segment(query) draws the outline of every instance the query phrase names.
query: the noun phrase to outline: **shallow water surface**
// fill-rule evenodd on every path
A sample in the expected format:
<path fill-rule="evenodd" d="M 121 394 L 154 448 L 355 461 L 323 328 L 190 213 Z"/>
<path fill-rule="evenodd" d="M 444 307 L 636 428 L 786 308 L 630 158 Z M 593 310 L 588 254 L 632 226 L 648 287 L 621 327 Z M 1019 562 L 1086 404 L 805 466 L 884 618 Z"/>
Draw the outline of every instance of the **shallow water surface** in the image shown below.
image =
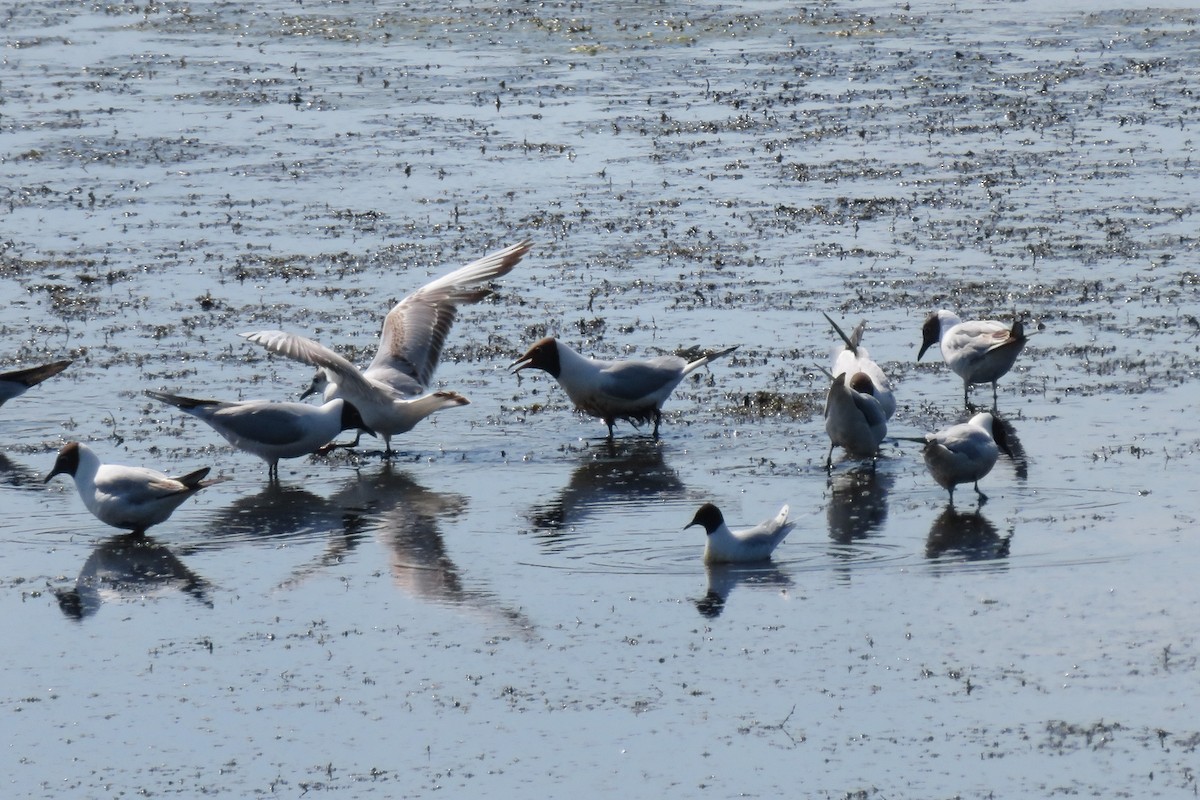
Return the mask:
<path fill-rule="evenodd" d="M 1100 3 L 878 6 L 547 4 L 489 9 L 356 2 L 89 6 L 54 0 L 5 6 L 0 147 L 8 188 L 0 250 L 2 369 L 71 357 L 70 369 L 0 408 L 0 496 L 5 504 L 4 615 L 5 797 L 419 795 L 538 795 L 905 797 L 1190 796 L 1197 790 L 1195 500 L 1200 311 L 1195 232 L 1196 13 Z M 380 445 L 282 464 L 280 483 L 201 424 L 141 395 L 148 388 L 208 397 L 295 399 L 312 373 L 235 335 L 273 327 L 307 334 L 366 364 L 389 306 L 434 276 L 526 236 L 537 245 L 487 302 L 461 309 L 436 380 L 472 400 L 423 422 L 384 463 Z M 998 409 L 1015 449 L 981 483 L 984 505 L 963 485 L 951 507 L 908 438 L 964 418 L 961 385 L 934 353 L 915 361 L 924 315 L 941 306 L 970 317 L 1023 315 L 1035 336 L 999 389 Z M 508 364 L 544 334 L 601 357 L 741 345 L 679 387 L 666 407 L 660 442 L 621 423 L 611 446 L 544 373 L 509 375 Z M 42 483 L 61 444 L 85 440 L 106 460 L 183 473 L 207 464 L 227 481 L 202 491 L 142 540 L 108 529 L 86 512 L 68 479 Z M 821 311 L 848 326 L 867 319 L 866 344 L 894 381 L 900 405 L 875 468 L 836 456 L 830 474 L 821 412 L 835 338 Z M 700 528 L 682 529 L 703 501 L 716 502 L 736 528 L 790 506 L 797 528 L 767 564 L 705 568 Z"/>

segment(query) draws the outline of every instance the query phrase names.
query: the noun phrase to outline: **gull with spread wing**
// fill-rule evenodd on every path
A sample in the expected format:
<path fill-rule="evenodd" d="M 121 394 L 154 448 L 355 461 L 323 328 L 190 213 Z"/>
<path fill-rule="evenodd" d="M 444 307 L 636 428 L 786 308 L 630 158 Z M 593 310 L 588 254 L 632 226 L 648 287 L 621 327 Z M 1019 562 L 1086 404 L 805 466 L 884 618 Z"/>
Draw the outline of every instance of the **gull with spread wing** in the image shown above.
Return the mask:
<path fill-rule="evenodd" d="M 848 381 L 861 372 L 871 381 L 872 387 L 871 394 L 879 403 L 887 419 L 891 419 L 897 407 L 890 381 L 875 361 L 871 359 L 869 352 L 861 343 L 865 328 L 865 321 L 859 323 L 848 337 L 829 315 L 822 313 L 844 343 L 843 348 L 835 353 L 834 365 L 832 375 L 848 374 Z"/>
<path fill-rule="evenodd" d="M 61 372 L 73 362 L 69 360 L 62 360 L 39 366 L 26 368 L 0 373 L 0 405 L 24 393 L 29 389 Z"/>
<path fill-rule="evenodd" d="M 384 438 L 386 455 L 391 456 L 391 437 L 411 430 L 418 422 L 438 410 L 470 403 L 463 395 L 450 391 L 427 392 L 447 337 L 456 318 L 459 306 L 478 302 L 493 293 L 485 284 L 510 272 L 530 249 L 530 241 L 523 241 L 486 256 L 429 283 L 398 302 L 385 317 L 377 353 L 367 369 L 360 371 L 344 357 L 312 339 L 275 329 L 241 334 L 272 352 L 319 368 L 303 398 L 321 391 L 326 401 L 340 398 L 349 401 L 359 410 L 367 426 Z"/>

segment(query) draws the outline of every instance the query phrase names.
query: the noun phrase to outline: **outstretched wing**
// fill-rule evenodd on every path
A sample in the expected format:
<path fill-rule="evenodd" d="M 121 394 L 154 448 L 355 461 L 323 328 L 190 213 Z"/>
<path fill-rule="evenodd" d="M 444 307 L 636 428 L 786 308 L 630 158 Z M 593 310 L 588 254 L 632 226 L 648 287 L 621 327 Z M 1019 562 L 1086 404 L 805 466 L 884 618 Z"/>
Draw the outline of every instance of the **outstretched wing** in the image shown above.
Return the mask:
<path fill-rule="evenodd" d="M 480 301 L 491 293 L 486 283 L 511 271 L 531 247 L 531 242 L 527 240 L 487 255 L 425 285 L 396 304 L 384 320 L 378 352 L 366 370 L 372 378 L 383 382 L 406 394 L 420 392 L 427 388 L 437 367 L 445 341 L 457 316 L 458 306 Z"/>
<path fill-rule="evenodd" d="M 262 346 L 271 352 L 326 370 L 333 375 L 346 397 L 367 396 L 377 391 L 355 366 L 342 356 L 315 341 L 299 335 L 276 330 L 270 330 L 240 334 L 247 340 Z"/>
<path fill-rule="evenodd" d="M 39 366 L 0 373 L 0 404 L 20 395 L 30 388 L 59 373 L 72 363 L 70 359 Z"/>

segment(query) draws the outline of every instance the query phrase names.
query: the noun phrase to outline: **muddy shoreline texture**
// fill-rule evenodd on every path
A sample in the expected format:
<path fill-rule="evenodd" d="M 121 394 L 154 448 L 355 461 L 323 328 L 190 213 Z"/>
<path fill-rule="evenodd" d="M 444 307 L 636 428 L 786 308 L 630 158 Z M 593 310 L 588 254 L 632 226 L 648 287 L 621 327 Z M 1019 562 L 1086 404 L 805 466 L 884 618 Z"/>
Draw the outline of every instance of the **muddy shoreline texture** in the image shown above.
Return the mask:
<path fill-rule="evenodd" d="M 568 3 L 454 7 L 362 2 L 139 4 L 15 1 L 0 10 L 0 159 L 6 179 L 0 201 L 0 371 L 70 358 L 70 368 L 0 409 L 0 495 L 5 513 L 0 708 L 15 733 L 4 757 L 6 797 L 452 795 L 794 796 L 840 798 L 1193 795 L 1197 767 L 1195 474 L 1200 432 L 1193 410 L 1200 365 L 1200 268 L 1196 264 L 1198 15 L 1110 3 L 877 5 Z M 310 336 L 365 365 L 390 305 L 439 274 L 528 236 L 536 246 L 489 300 L 461 311 L 434 382 L 471 398 L 393 441 L 400 455 L 384 464 L 378 446 L 284 463 L 273 486 L 260 459 L 232 450 L 208 428 L 142 396 L 145 388 L 223 399 L 296 399 L 312 370 L 240 340 L 238 332 L 278 328 Z M 964 489 L 951 509 L 911 442 L 887 441 L 876 469 L 838 456 L 827 474 L 822 408 L 834 338 L 822 311 L 849 327 L 866 318 L 865 343 L 896 385 L 892 436 L 915 436 L 963 419 L 962 385 L 934 353 L 916 362 L 923 318 L 941 306 L 971 317 L 1024 317 L 1034 337 L 999 389 L 999 410 L 1021 450 L 987 476 L 983 507 Z M 741 346 L 683 383 L 666 404 L 659 443 L 623 424 L 610 448 L 601 421 L 579 416 L 549 375 L 509 375 L 507 365 L 547 334 L 605 359 Z M 41 484 L 60 445 L 84 440 L 106 460 L 225 476 L 134 542 L 91 517 L 67 481 Z M 704 501 L 718 504 L 733 527 L 753 524 L 788 502 L 798 526 L 767 564 L 704 568 L 702 533 L 681 530 Z"/>

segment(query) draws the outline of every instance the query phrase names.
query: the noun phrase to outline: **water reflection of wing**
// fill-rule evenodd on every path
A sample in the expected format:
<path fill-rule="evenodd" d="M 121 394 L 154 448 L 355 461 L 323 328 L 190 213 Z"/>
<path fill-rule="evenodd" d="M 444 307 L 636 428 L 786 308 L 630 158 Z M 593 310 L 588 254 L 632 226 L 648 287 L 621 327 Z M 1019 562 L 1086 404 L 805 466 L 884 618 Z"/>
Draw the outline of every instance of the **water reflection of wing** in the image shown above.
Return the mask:
<path fill-rule="evenodd" d="M 1006 444 L 1010 452 L 1015 474 L 1018 480 L 1023 481 L 1027 480 L 1028 474 L 1028 461 L 1026 452 L 1016 432 L 1015 428 L 1009 420 L 1001 417 L 993 410 L 994 423 L 1002 426 L 1007 440 Z"/>
<path fill-rule="evenodd" d="M 232 546 L 247 543 L 276 543 L 280 539 L 325 540 L 326 550 L 311 564 L 298 568 L 287 583 L 292 583 L 319 570 L 338 563 L 359 543 L 365 534 L 360 516 L 301 487 L 269 483 L 257 493 L 239 498 L 216 514 L 204 535 L 204 541 L 196 549 Z"/>
<path fill-rule="evenodd" d="M 104 600 L 147 596 L 163 589 L 178 589 L 211 608 L 212 603 L 208 596 L 209 583 L 191 571 L 169 548 L 150 537 L 139 534 L 127 533 L 108 538 L 97 544 L 82 567 L 73 589 L 58 592 L 59 606 L 66 615 L 78 619 L 95 614 Z"/>
<path fill-rule="evenodd" d="M 927 539 L 925 554 L 928 559 L 940 559 L 953 555 L 964 561 L 978 561 L 1008 558 L 1012 534 L 1001 537 L 993 524 L 977 510 L 963 512 L 949 505 L 934 521 Z"/>
<path fill-rule="evenodd" d="M 379 541 L 387 550 L 390 568 L 395 584 L 406 593 L 419 599 L 482 611 L 487 616 L 500 618 L 506 623 L 527 631 L 533 626 L 520 612 L 503 607 L 492 593 L 482 589 L 467 588 L 458 568 L 447 551 L 440 528 L 441 520 L 457 518 L 467 510 L 468 500 L 460 494 L 433 492 L 387 462 L 378 474 L 360 475 L 331 498 L 332 502 L 362 517 L 365 529 L 374 530 Z"/>
<path fill-rule="evenodd" d="M 36 488 L 41 490 L 43 486 L 42 475 L 12 460 L 4 454 L 0 454 L 0 484 L 21 488 Z"/>
<path fill-rule="evenodd" d="M 872 466 L 863 465 L 832 475 L 828 484 L 830 495 L 827 516 L 830 539 L 839 544 L 848 544 L 856 540 L 864 539 L 881 530 L 886 521 L 888 512 L 887 497 L 895 477 L 889 472 L 877 470 Z"/>
<path fill-rule="evenodd" d="M 623 439 L 610 444 L 606 442 L 586 450 L 579 465 L 574 468 L 568 483 L 553 500 L 531 510 L 530 517 L 534 526 L 550 535 L 568 526 L 577 524 L 601 507 L 630 501 L 682 497 L 686 488 L 675 471 L 665 462 L 662 443 L 641 439 Z"/>
<path fill-rule="evenodd" d="M 708 581 L 706 595 L 694 601 L 697 609 L 703 617 L 716 618 L 723 612 L 730 593 L 740 584 L 770 586 L 786 589 L 792 585 L 790 577 L 768 561 L 756 564 L 712 564 L 706 566 Z"/>

